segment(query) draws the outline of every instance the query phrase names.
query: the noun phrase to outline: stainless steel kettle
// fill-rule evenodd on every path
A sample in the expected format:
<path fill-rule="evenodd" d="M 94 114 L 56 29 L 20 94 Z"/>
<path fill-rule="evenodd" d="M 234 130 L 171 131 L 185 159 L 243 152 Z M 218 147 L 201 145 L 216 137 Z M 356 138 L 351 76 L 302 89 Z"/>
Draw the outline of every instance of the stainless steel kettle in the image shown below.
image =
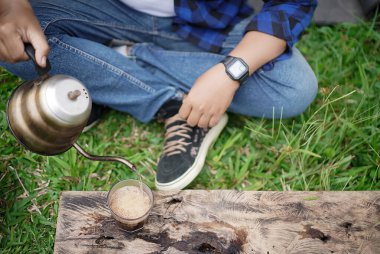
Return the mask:
<path fill-rule="evenodd" d="M 12 133 L 20 144 L 24 146 L 32 152 L 43 155 L 56 155 L 64 152 L 73 147 L 81 154 L 87 158 L 92 160 L 107 161 L 117 161 L 126 165 L 134 171 L 136 170 L 134 165 L 124 158 L 112 156 L 95 156 L 88 153 L 79 146 L 76 141 L 85 127 L 91 112 L 92 101 L 89 93 L 84 85 L 78 80 L 72 77 L 65 75 L 59 75 L 49 76 L 48 72 L 51 70 L 49 59 L 45 68 L 41 68 L 35 61 L 35 51 L 31 44 L 25 44 L 25 52 L 33 61 L 39 77 L 35 80 L 24 82 L 15 89 L 8 100 L 6 113 L 8 124 Z"/>

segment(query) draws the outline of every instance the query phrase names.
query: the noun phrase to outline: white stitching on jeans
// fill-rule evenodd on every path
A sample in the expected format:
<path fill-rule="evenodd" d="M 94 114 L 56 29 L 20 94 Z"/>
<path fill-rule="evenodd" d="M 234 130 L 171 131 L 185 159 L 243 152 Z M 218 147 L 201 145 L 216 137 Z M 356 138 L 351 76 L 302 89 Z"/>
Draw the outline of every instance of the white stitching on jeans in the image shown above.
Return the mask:
<path fill-rule="evenodd" d="M 74 52 L 89 60 L 94 62 L 103 66 L 120 76 L 126 77 L 128 79 L 135 85 L 140 88 L 150 93 L 155 93 L 156 91 L 155 89 L 136 78 L 127 73 L 120 69 L 102 60 L 79 49 L 65 43 L 55 37 L 50 37 L 49 41 L 53 42 L 66 49 Z"/>

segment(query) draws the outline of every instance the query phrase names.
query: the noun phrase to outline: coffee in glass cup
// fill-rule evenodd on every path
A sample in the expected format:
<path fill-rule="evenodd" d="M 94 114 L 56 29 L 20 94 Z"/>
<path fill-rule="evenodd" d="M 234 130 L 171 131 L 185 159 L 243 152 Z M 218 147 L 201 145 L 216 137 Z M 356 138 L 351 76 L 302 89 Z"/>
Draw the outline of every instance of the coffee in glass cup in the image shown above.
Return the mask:
<path fill-rule="evenodd" d="M 130 179 L 119 182 L 112 187 L 108 194 L 107 200 L 107 204 L 111 212 L 112 217 L 116 220 L 118 226 L 123 229 L 129 231 L 133 231 L 138 229 L 142 227 L 150 212 L 153 206 L 153 196 L 152 192 L 149 187 L 140 181 Z"/>

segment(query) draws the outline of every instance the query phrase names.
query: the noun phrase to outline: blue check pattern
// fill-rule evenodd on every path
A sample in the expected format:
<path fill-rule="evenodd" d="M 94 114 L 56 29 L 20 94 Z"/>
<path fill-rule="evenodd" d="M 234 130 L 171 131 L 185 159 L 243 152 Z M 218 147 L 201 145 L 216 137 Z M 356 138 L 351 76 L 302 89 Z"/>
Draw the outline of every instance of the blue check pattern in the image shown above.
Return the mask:
<path fill-rule="evenodd" d="M 234 25 L 253 14 L 254 10 L 247 4 L 246 0 L 175 0 L 175 8 L 176 16 L 174 22 L 174 29 L 178 35 L 185 39 L 202 48 L 211 52 L 219 52 L 224 40 Z M 317 0 L 264 0 L 264 5 L 261 11 L 256 15 L 254 15 L 251 21 L 246 28 L 246 32 L 251 31 L 257 31 L 272 35 L 286 41 L 289 49 L 277 59 L 287 59 L 291 53 L 291 49 L 296 42 L 300 39 L 302 33 L 310 23 L 315 9 L 317 5 Z"/>

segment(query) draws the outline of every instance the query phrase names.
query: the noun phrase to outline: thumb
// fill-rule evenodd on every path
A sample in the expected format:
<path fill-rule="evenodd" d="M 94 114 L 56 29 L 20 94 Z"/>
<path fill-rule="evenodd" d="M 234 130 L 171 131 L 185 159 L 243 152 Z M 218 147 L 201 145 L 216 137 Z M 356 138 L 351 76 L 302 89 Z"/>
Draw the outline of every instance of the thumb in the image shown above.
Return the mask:
<path fill-rule="evenodd" d="M 46 67 L 46 61 L 49 51 L 49 46 L 45 37 L 41 29 L 33 29 L 35 30 L 31 30 L 28 34 L 29 41 L 33 46 L 35 50 L 35 57 L 37 62 L 39 66 L 44 67 Z"/>

